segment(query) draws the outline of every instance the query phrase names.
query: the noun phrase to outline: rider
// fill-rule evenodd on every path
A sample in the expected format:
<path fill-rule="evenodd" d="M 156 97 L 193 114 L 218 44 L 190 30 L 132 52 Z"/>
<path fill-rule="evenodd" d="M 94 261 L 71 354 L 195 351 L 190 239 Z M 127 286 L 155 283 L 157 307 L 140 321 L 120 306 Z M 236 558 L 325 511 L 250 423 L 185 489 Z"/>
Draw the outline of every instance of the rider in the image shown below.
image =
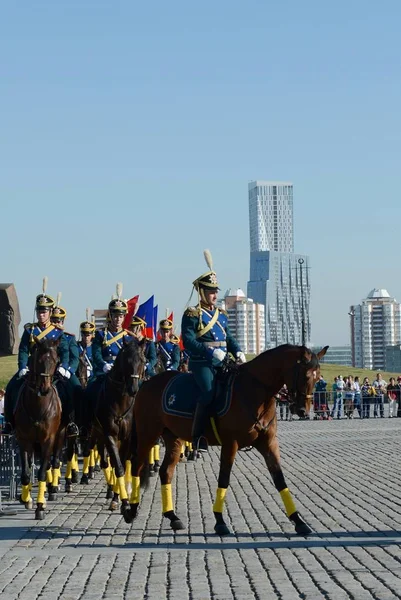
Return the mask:
<path fill-rule="evenodd" d="M 92 351 L 92 343 L 95 332 L 95 324 L 87 319 L 87 320 L 80 323 L 80 330 L 81 338 L 78 344 L 79 358 L 84 354 L 84 359 L 86 364 L 87 370 L 87 379 L 88 383 L 94 376 L 93 362 Z"/>
<path fill-rule="evenodd" d="M 132 333 L 122 327 L 125 316 L 128 310 L 128 306 L 126 301 L 121 299 L 122 286 L 118 283 L 117 288 L 117 298 L 113 298 L 108 305 L 107 323 L 105 327 L 101 328 L 96 331 L 92 345 L 92 355 L 94 371 L 95 376 L 87 387 L 84 430 L 89 430 L 94 414 L 95 404 L 97 400 L 97 395 L 102 385 L 105 376 L 112 368 L 115 360 L 124 343 L 126 343 L 132 340 Z"/>
<path fill-rule="evenodd" d="M 178 346 L 171 341 L 171 337 L 173 325 L 172 321 L 167 318 L 160 321 L 159 325 L 159 329 L 161 337 L 161 340 L 157 342 L 157 353 L 164 366 L 165 370 L 178 370 L 180 362 L 180 351 Z"/>
<path fill-rule="evenodd" d="M 157 358 L 156 349 L 154 342 L 150 339 L 146 339 L 145 344 L 145 348 L 144 352 L 146 360 L 146 368 L 145 372 L 146 380 L 155 375 L 154 368 L 157 362 Z M 137 314 L 132 317 L 130 330 L 135 338 L 139 341 L 143 340 L 145 336 L 143 334 L 147 324 L 145 320 Z"/>
<path fill-rule="evenodd" d="M 76 371 L 79 363 L 79 351 L 75 335 L 65 331 L 64 324 L 67 314 L 66 309 L 60 306 L 61 293 L 57 299 L 56 306 L 53 308 L 51 316 L 51 323 L 63 330 L 63 337 L 67 340 L 69 354 L 68 367 L 62 371 L 63 367 L 58 369 L 64 377 L 60 385 L 60 381 L 56 384 L 61 400 L 65 396 L 65 405 L 64 410 L 68 417 L 69 422 L 67 435 L 78 435 L 78 431 L 76 426 L 73 422 L 74 406 L 74 401 L 79 389 L 81 389 L 81 385 L 76 375 Z"/>
<path fill-rule="evenodd" d="M 60 362 L 58 371 L 64 378 L 69 362 L 69 355 L 67 342 L 63 335 L 63 330 L 55 324 L 52 324 L 50 320 L 52 310 L 54 306 L 54 299 L 46 294 L 47 278 L 44 278 L 42 295 L 37 295 L 35 307 L 37 322 L 33 323 L 28 323 L 24 326 L 24 330 L 19 347 L 18 358 L 18 371 L 9 382 L 6 388 L 5 398 L 4 415 L 6 423 L 3 433 L 11 434 L 14 426 L 13 414 L 19 391 L 29 370 L 28 366 L 28 362 L 32 349 L 38 341 L 46 339 L 49 340 L 59 340 L 59 345 L 57 350 Z"/>
<path fill-rule="evenodd" d="M 209 270 L 194 281 L 193 286 L 197 290 L 199 299 L 198 307 L 189 307 L 183 315 L 181 328 L 183 344 L 190 357 L 189 367 L 202 393 L 195 411 L 192 430 L 193 446 L 199 450 L 207 450 L 207 444 L 204 436 L 209 414 L 209 406 L 213 399 L 213 383 L 217 367 L 221 366 L 228 352 L 234 355 L 239 363 L 246 363 L 246 358 L 238 344 L 229 331 L 227 313 L 220 308 L 216 307 L 218 287 L 216 275 L 212 267 L 212 259 L 209 251 L 205 250 L 204 254 Z"/>

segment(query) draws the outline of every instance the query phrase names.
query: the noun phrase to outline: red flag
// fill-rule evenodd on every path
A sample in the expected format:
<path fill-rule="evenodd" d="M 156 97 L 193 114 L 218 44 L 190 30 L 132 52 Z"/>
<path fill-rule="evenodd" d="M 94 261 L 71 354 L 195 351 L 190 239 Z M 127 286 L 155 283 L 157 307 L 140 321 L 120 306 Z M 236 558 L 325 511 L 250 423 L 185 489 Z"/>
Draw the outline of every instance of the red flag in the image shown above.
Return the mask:
<path fill-rule="evenodd" d="M 128 306 L 128 310 L 123 322 L 123 326 L 124 330 L 129 328 L 131 324 L 132 318 L 134 316 L 136 307 L 139 299 L 139 295 L 137 295 L 127 301 Z"/>

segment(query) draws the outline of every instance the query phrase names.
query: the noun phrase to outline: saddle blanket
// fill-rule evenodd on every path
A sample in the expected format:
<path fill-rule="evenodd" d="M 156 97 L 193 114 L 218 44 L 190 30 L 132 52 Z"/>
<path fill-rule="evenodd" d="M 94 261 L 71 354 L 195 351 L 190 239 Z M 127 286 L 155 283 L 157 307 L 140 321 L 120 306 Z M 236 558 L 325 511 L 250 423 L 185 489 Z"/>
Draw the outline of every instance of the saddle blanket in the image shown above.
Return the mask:
<path fill-rule="evenodd" d="M 164 391 L 162 401 L 162 405 L 164 413 L 185 418 L 192 418 L 201 393 L 192 374 L 188 373 L 180 373 L 171 379 Z M 227 413 L 230 407 L 231 403 L 234 376 L 230 376 L 227 381 L 227 385 L 217 384 L 213 402 L 211 405 L 211 414 L 222 417 Z"/>

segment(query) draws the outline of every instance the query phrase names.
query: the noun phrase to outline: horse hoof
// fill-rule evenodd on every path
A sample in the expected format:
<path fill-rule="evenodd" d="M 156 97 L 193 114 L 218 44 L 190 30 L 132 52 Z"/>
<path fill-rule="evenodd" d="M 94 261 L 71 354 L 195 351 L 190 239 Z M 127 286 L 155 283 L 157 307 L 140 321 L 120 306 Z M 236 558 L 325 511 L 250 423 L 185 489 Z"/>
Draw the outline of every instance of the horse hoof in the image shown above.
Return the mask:
<path fill-rule="evenodd" d="M 312 531 L 311 529 L 305 522 L 301 521 L 295 525 L 295 530 L 298 535 L 306 536 L 312 533 Z"/>
<path fill-rule="evenodd" d="M 184 530 L 185 528 L 185 527 L 181 520 L 179 519 L 175 520 L 170 522 L 171 528 L 175 531 Z"/>
<path fill-rule="evenodd" d="M 65 492 L 67 493 L 71 493 L 73 489 L 72 484 L 71 482 L 66 482 L 65 487 Z"/>
<path fill-rule="evenodd" d="M 72 478 L 72 483 L 79 483 L 79 475 L 77 471 L 76 470 L 72 470 L 72 475 L 71 480 Z"/>
<path fill-rule="evenodd" d="M 39 509 L 37 508 L 35 512 L 35 519 L 38 520 L 43 520 L 44 518 L 44 511 L 43 509 Z"/>
<path fill-rule="evenodd" d="M 48 497 L 48 501 L 53 502 L 51 501 L 56 501 L 57 499 L 57 494 L 52 492 L 53 493 L 49 493 Z"/>
<path fill-rule="evenodd" d="M 125 512 L 122 512 L 122 515 L 124 519 L 124 521 L 128 524 L 132 523 L 134 518 L 133 517 L 130 508 L 127 509 L 123 511 Z"/>
<path fill-rule="evenodd" d="M 109 510 L 113 512 L 117 510 L 118 510 L 118 502 L 112 500 L 109 506 Z"/>
<path fill-rule="evenodd" d="M 106 499 L 110 499 L 113 498 L 113 494 L 114 495 L 112 487 L 108 489 L 106 495 Z"/>
<path fill-rule="evenodd" d="M 33 508 L 33 501 L 31 500 L 29 501 L 24 503 L 25 509 L 30 510 Z"/>
<path fill-rule="evenodd" d="M 94 479 L 95 476 L 94 475 L 93 467 L 89 467 L 89 470 L 88 475 L 89 479 Z"/>
<path fill-rule="evenodd" d="M 98 465 L 95 465 L 94 470 L 96 472 L 100 472 L 101 470 L 101 469 L 100 465 L 96 464 Z"/>
<path fill-rule="evenodd" d="M 82 485 L 88 485 L 89 483 L 89 479 L 87 474 L 83 474 L 81 478 L 80 483 Z"/>
<path fill-rule="evenodd" d="M 220 536 L 225 536 L 230 534 L 230 531 L 225 523 L 218 523 L 220 524 L 216 524 L 214 528 L 216 534 Z"/>
<path fill-rule="evenodd" d="M 154 466 L 153 465 L 149 467 L 149 477 L 154 477 L 156 474 L 154 470 Z"/>
<path fill-rule="evenodd" d="M 187 459 L 187 461 L 194 461 L 195 459 L 194 452 L 192 451 L 188 454 Z"/>
<path fill-rule="evenodd" d="M 130 504 L 131 521 L 135 519 L 137 515 L 138 509 L 139 504 L 138 503 L 136 504 Z"/>

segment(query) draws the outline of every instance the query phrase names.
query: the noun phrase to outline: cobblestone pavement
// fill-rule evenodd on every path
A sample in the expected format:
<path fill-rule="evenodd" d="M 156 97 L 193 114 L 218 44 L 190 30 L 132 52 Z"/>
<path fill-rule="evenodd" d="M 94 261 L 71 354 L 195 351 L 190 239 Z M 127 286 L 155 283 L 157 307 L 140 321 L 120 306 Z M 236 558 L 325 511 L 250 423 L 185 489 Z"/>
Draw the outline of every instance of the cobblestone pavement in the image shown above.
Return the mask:
<path fill-rule="evenodd" d="M 145 493 L 138 518 L 132 526 L 125 524 L 119 514 L 108 512 L 101 475 L 89 486 L 76 486 L 72 495 L 63 494 L 57 504 L 50 505 L 45 521 L 35 522 L 33 514 L 18 506 L 18 517 L 0 519 L 0 594 L 2 599 L 62 598 L 66 600 L 91 599 L 220 599 L 283 598 L 384 600 L 401 597 L 401 419 L 278 423 L 284 473 L 299 510 L 315 533 L 308 538 L 296 536 L 282 509 L 281 501 L 260 458 L 255 451 L 239 454 L 232 476 L 232 486 L 227 495 L 227 520 L 234 533 L 222 540 L 214 535 L 212 507 L 218 468 L 218 452 L 214 450 L 197 463 L 179 464 L 174 484 L 177 512 L 188 527 L 175 535 L 162 518 L 159 480 L 154 479 Z"/>

